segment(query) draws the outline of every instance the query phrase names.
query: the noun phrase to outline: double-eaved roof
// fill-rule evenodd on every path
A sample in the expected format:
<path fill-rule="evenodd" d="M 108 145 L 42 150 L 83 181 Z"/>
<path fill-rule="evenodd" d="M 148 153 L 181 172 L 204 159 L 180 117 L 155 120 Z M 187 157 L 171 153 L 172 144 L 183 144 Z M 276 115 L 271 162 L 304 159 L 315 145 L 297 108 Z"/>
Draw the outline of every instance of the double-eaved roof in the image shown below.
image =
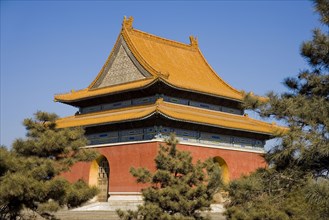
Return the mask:
<path fill-rule="evenodd" d="M 128 19 L 124 19 L 121 32 L 111 53 L 103 67 L 96 78 L 89 87 L 85 89 L 64 94 L 55 95 L 55 101 L 67 103 L 88 99 L 96 97 L 146 87 L 159 80 L 174 88 L 228 99 L 232 100 L 241 101 L 243 96 L 242 92 L 235 89 L 222 80 L 211 67 L 204 58 L 198 46 L 197 38 L 190 37 L 190 44 L 186 44 L 166 39 L 147 33 L 137 30 L 132 27 L 133 17 Z M 123 60 L 134 63 L 137 69 L 141 70 L 142 74 L 138 75 L 137 71 L 132 68 L 128 68 L 128 80 L 114 83 L 109 82 L 107 78 L 111 77 L 115 78 L 115 70 L 110 70 L 110 66 L 119 68 L 123 68 L 121 63 L 114 58 L 121 56 Z"/>
<path fill-rule="evenodd" d="M 276 125 L 253 119 L 245 115 L 236 115 L 218 111 L 214 111 L 195 107 L 182 105 L 166 102 L 164 102 L 162 98 L 159 98 L 156 103 L 140 106 L 129 107 L 121 109 L 116 109 L 79 115 L 71 116 L 59 119 L 57 122 L 59 128 L 78 126 L 91 126 L 117 123 L 130 121 L 143 120 L 151 117 L 156 114 L 174 120 L 197 124 L 206 125 L 219 128 L 237 130 L 247 132 L 251 132 L 268 135 L 270 136 L 277 132 L 280 132 L 282 128 Z"/>
<path fill-rule="evenodd" d="M 235 89 L 222 80 L 210 66 L 203 56 L 198 46 L 196 38 L 190 37 L 191 44 L 185 44 L 163 38 L 134 29 L 132 26 L 133 18 L 124 19 L 121 31 L 112 51 L 103 67 L 95 79 L 88 88 L 78 91 L 73 91 L 69 93 L 56 95 L 54 100 L 68 104 L 82 100 L 86 100 L 127 91 L 137 90 L 145 88 L 159 81 L 179 90 L 188 91 L 208 95 L 240 102 L 243 100 L 243 93 Z M 159 115 L 172 120 L 205 125 L 221 128 L 262 134 L 270 136 L 282 128 L 273 124 L 263 122 L 247 117 L 249 116 L 231 114 L 223 112 L 175 104 L 163 101 L 160 97 L 156 103 L 122 108 L 77 115 L 60 119 L 56 122 L 60 128 L 66 127 L 83 126 L 85 127 L 119 123 L 146 119 L 155 115 Z"/>

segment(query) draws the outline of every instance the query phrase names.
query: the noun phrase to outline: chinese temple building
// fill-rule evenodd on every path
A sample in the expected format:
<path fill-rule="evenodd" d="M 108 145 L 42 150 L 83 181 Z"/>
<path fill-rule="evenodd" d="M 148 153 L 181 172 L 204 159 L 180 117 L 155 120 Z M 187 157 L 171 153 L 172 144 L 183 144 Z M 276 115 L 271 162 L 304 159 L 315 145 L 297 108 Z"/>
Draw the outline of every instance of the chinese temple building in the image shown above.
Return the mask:
<path fill-rule="evenodd" d="M 79 163 L 74 165 L 69 173 L 63 175 L 72 182 L 82 178 L 91 185 L 97 185 L 101 190 L 98 200 L 106 202 L 109 196 L 138 195 L 143 185 L 136 183 L 135 179 L 129 172 L 130 167 L 143 167 L 154 169 L 154 159 L 158 151 L 159 146 L 170 133 L 175 133 L 180 142 L 178 149 L 189 151 L 195 160 L 204 160 L 211 157 L 221 166 L 225 181 L 237 178 L 266 165 L 262 157 L 265 143 L 277 130 L 278 126 L 253 119 L 247 116 L 242 108 L 243 94 L 222 80 L 206 61 L 201 52 L 196 38 L 190 36 L 190 45 L 162 38 L 133 28 L 133 18 L 124 19 L 120 33 L 110 55 L 94 81 L 86 89 L 55 95 L 55 101 L 70 105 L 79 109 L 75 115 L 58 120 L 58 126 L 62 128 L 78 126 L 84 127 L 89 144 L 87 147 L 95 149 L 102 155 L 99 159 L 89 163 Z"/>

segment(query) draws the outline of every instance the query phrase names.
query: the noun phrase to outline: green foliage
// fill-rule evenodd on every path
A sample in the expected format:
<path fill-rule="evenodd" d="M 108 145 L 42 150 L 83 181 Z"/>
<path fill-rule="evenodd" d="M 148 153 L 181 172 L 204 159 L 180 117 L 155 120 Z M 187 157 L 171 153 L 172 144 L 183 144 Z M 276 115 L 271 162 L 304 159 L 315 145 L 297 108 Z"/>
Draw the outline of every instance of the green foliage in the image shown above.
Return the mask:
<path fill-rule="evenodd" d="M 305 195 L 306 199 L 312 210 L 315 210 L 318 217 L 318 219 L 328 219 L 329 217 L 329 183 L 328 179 L 319 179 L 317 182 L 311 181 L 305 191 Z"/>
<path fill-rule="evenodd" d="M 191 156 L 189 152 L 180 151 L 176 149 L 177 139 L 172 135 L 167 141 L 167 146 L 161 146 L 157 156 L 155 159 L 156 171 L 153 173 L 144 168 L 131 168 L 131 173 L 136 178 L 138 183 L 147 183 L 151 186 L 142 190 L 144 205 L 138 207 L 138 211 L 130 211 L 126 212 L 119 210 L 117 213 L 121 219 L 205 219 L 200 215 L 200 211 L 209 210 L 214 194 L 218 191 L 221 184 L 219 165 L 214 163 L 212 159 L 209 159 L 204 162 L 197 161 L 194 165 Z"/>
<path fill-rule="evenodd" d="M 80 180 L 75 183 L 70 185 L 66 193 L 66 199 L 65 203 L 67 204 L 68 208 L 72 208 L 80 206 L 83 203 L 87 201 L 91 198 L 95 196 L 97 193 L 98 192 L 96 188 L 92 188 L 90 189 L 86 183 L 84 181 Z"/>
<path fill-rule="evenodd" d="M 17 139 L 13 144 L 13 148 L 9 151 L 4 147 L 0 147 L 0 219 L 14 219 L 21 214 L 22 209 L 29 209 L 45 217 L 47 211 L 56 211 L 61 207 L 66 206 L 70 208 L 77 206 L 93 197 L 98 191 L 94 188 L 90 188 L 81 180 L 73 184 L 58 176 L 61 172 L 69 170 L 70 166 L 79 161 L 88 161 L 96 158 L 96 152 L 80 148 L 86 145 L 86 141 L 82 128 L 75 128 L 57 129 L 56 126 L 57 115 L 43 112 L 37 112 L 34 119 L 25 119 L 24 121 L 27 131 L 27 139 Z"/>
<path fill-rule="evenodd" d="M 314 30 L 313 40 L 302 43 L 301 54 L 309 64 L 310 68 L 299 73 L 297 77 L 290 77 L 285 79 L 284 83 L 289 91 L 279 95 L 272 92 L 268 94 L 267 102 L 259 102 L 249 93 L 245 98 L 245 107 L 256 110 L 262 116 L 266 118 L 274 118 L 283 122 L 289 127 L 288 131 L 276 134 L 282 139 L 281 143 L 271 149 L 265 156 L 270 168 L 266 170 L 259 170 L 251 175 L 232 182 L 229 189 L 231 201 L 227 206 L 227 219 L 329 219 L 329 132 L 329 51 L 328 18 L 329 0 L 317 0 L 314 7 L 320 14 L 324 25 L 327 30 L 324 34 L 318 29 Z"/>
<path fill-rule="evenodd" d="M 309 207 L 306 200 L 305 193 L 305 188 L 299 180 L 295 181 L 295 176 L 291 171 L 283 173 L 284 172 L 278 172 L 273 169 L 260 169 L 249 176 L 245 176 L 237 180 L 231 182 L 229 188 L 229 193 L 231 200 L 227 208 L 226 215 L 228 219 L 312 219 L 313 215 L 308 210 Z"/>

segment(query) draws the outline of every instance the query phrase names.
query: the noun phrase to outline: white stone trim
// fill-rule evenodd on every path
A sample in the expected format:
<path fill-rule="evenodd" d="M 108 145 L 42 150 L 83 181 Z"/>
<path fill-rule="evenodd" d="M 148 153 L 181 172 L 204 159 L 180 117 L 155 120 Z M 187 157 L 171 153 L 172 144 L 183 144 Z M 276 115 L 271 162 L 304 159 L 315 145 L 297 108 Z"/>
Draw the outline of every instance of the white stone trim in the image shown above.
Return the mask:
<path fill-rule="evenodd" d="M 209 144 L 199 143 L 194 143 L 182 141 L 180 141 L 179 144 L 201 147 L 210 148 L 220 149 L 236 151 L 247 152 L 262 154 L 266 153 L 265 152 L 264 149 L 258 149 L 260 150 L 254 149 L 250 149 L 238 147 L 230 146 L 215 145 Z M 111 147 L 124 145 L 131 144 L 152 143 L 153 142 L 164 142 L 164 139 L 162 138 L 157 138 L 152 140 L 136 141 L 126 142 L 114 143 L 104 144 L 94 145 L 90 145 L 83 148 L 92 148 Z"/>
<path fill-rule="evenodd" d="M 112 195 L 142 195 L 142 193 L 140 192 L 110 192 L 107 194 Z"/>

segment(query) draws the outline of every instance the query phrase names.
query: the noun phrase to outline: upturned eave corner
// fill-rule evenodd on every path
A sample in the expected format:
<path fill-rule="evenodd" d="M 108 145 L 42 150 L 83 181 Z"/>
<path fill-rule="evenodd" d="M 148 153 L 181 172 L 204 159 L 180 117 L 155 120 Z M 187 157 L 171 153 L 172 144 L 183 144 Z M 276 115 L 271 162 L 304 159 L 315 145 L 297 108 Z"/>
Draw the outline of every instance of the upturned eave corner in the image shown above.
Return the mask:
<path fill-rule="evenodd" d="M 276 122 L 272 122 L 271 124 L 273 131 L 273 132 L 272 136 L 275 137 L 281 137 L 287 134 L 290 130 L 290 128 L 289 127 L 277 125 L 277 123 Z"/>
<path fill-rule="evenodd" d="M 264 104 L 269 102 L 270 98 L 269 100 L 269 97 L 265 96 L 261 96 L 257 95 L 252 92 L 248 92 L 242 91 L 241 92 L 243 96 L 243 100 L 247 99 L 245 98 L 250 98 Z"/>

